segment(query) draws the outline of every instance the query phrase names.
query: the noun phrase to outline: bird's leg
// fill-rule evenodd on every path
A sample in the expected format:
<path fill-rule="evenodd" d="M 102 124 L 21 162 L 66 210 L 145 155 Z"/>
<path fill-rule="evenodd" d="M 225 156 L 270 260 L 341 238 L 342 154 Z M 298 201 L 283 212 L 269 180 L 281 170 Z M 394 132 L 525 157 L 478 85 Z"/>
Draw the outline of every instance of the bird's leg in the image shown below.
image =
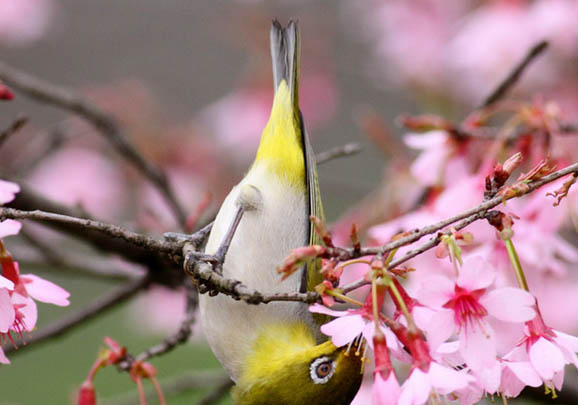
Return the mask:
<path fill-rule="evenodd" d="M 222 242 L 214 256 L 216 259 L 216 264 L 215 269 L 220 275 L 222 272 L 222 267 L 228 250 L 243 215 L 247 211 L 251 211 L 260 209 L 263 206 L 262 195 L 258 188 L 249 184 L 244 184 L 240 186 L 240 191 L 236 201 L 237 209 L 235 216 Z"/>

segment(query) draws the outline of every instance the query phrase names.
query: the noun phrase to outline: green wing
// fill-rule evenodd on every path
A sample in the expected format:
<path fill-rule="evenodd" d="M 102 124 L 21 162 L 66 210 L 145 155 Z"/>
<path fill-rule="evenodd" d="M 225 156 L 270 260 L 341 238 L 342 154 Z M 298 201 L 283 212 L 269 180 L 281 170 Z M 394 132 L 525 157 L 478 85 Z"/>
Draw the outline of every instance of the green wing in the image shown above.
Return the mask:
<path fill-rule="evenodd" d="M 302 133 L 306 166 L 307 182 L 307 188 L 309 199 L 309 214 L 315 216 L 325 222 L 324 212 L 320 194 L 317 171 L 317 166 L 315 156 L 303 123 L 303 119 L 301 117 L 301 129 Z M 323 276 L 319 271 L 321 267 L 321 260 L 317 259 L 308 263 L 305 270 L 304 279 L 301 290 L 312 291 L 316 285 L 323 281 Z M 319 245 L 323 244 L 322 238 L 315 231 L 313 223 L 309 223 L 309 245 Z"/>
<path fill-rule="evenodd" d="M 297 21 L 290 21 L 285 29 L 276 19 L 271 25 L 270 39 L 275 91 L 282 80 L 286 80 L 288 85 L 291 90 L 293 103 L 299 119 L 304 157 L 306 167 L 309 214 L 324 220 L 324 214 L 320 196 L 315 156 L 308 137 L 298 103 L 300 56 L 300 39 Z M 304 266 L 300 288 L 300 292 L 312 291 L 316 285 L 322 282 L 323 278 L 319 271 L 321 266 L 321 260 L 314 260 Z M 309 228 L 308 244 L 322 244 L 322 240 L 314 230 L 314 226 L 307 219 Z"/>

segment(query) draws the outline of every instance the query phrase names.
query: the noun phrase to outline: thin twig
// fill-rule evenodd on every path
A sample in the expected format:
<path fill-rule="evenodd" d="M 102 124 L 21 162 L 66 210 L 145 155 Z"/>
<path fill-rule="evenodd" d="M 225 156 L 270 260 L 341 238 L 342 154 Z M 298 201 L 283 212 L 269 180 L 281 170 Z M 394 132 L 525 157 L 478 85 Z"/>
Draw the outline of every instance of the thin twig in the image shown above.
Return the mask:
<path fill-rule="evenodd" d="M 527 53 L 525 56 L 514 68 L 486 98 L 482 103 L 479 108 L 485 108 L 489 106 L 504 97 L 507 92 L 513 87 L 519 79 L 524 71 L 542 52 L 546 50 L 549 45 L 548 41 L 541 41 L 533 46 Z"/>
<path fill-rule="evenodd" d="M 73 113 L 85 119 L 107 139 L 127 161 L 133 165 L 147 178 L 151 181 L 164 197 L 180 224 L 184 226 L 186 222 L 186 216 L 185 212 L 178 202 L 175 194 L 164 172 L 150 163 L 134 146 L 113 117 L 92 103 L 70 90 L 58 86 L 0 63 L 0 79 L 13 88 L 40 102 L 46 103 Z"/>
<path fill-rule="evenodd" d="M 14 134 L 18 132 L 21 128 L 25 126 L 29 120 L 28 117 L 23 116 L 18 118 L 9 126 L 5 129 L 0 132 L 0 147 Z"/>
<path fill-rule="evenodd" d="M 228 394 L 230 389 L 234 384 L 230 379 L 225 380 L 214 389 L 208 393 L 197 402 L 196 405 L 209 405 L 215 403 Z"/>
<path fill-rule="evenodd" d="M 438 223 L 418 229 L 404 237 L 379 247 L 356 249 L 335 248 L 327 249 L 328 257 L 337 257 L 342 260 L 371 255 L 384 255 L 400 247 L 405 246 L 417 241 L 426 235 L 435 233 L 452 224 L 458 230 L 463 228 L 475 221 L 484 218 L 489 210 L 509 199 L 527 194 L 546 184 L 554 181 L 569 174 L 578 172 L 578 162 L 565 168 L 550 174 L 540 179 L 527 184 L 527 189 L 518 195 L 505 198 L 499 195 L 483 202 L 477 206 Z M 296 301 L 310 303 L 317 301 L 319 297 L 316 292 L 300 293 L 264 294 L 243 285 L 240 281 L 226 278 L 214 271 L 215 263 L 205 262 L 196 254 L 195 249 L 191 244 L 185 244 L 183 255 L 185 259 L 185 270 L 199 285 L 200 292 L 222 293 L 251 304 L 259 304 L 277 301 Z M 439 233 L 418 248 L 407 253 L 402 257 L 390 263 L 388 268 L 391 269 L 424 252 L 439 244 L 443 233 Z M 343 287 L 343 292 L 349 292 L 367 283 L 364 279 Z"/>
<path fill-rule="evenodd" d="M 136 280 L 132 280 L 111 293 L 107 295 L 100 297 L 84 308 L 50 324 L 37 332 L 34 332 L 30 338 L 26 338 L 24 342 L 20 341 L 16 342 L 18 350 L 12 345 L 5 345 L 3 348 L 6 354 L 12 353 L 12 355 L 20 353 L 26 349 L 31 347 L 35 347 L 52 339 L 63 335 L 71 331 L 75 328 L 102 314 L 106 311 L 125 301 L 144 288 L 149 284 L 149 277 L 143 277 Z"/>
<path fill-rule="evenodd" d="M 204 371 L 202 372 L 191 372 L 174 377 L 162 379 L 160 383 L 163 392 L 166 398 L 172 398 L 192 391 L 203 390 L 209 387 L 220 386 L 231 379 L 221 371 Z M 103 400 L 104 405 L 141 405 L 140 401 L 133 390 L 118 397 Z M 149 387 L 146 391 L 145 396 L 147 401 L 154 401 L 157 397 L 156 391 Z M 99 404 L 102 402 L 99 398 Z"/>
<path fill-rule="evenodd" d="M 0 220 L 8 219 L 23 220 L 33 220 L 37 222 L 48 222 L 59 223 L 100 232 L 112 238 L 121 239 L 136 246 L 145 248 L 159 253 L 172 254 L 179 254 L 179 245 L 165 241 L 160 241 L 156 239 L 127 230 L 119 226 L 89 219 L 79 218 L 37 210 L 31 211 L 24 211 L 6 207 L 0 207 Z"/>
<path fill-rule="evenodd" d="M 344 145 L 332 148 L 326 151 L 321 152 L 316 155 L 316 160 L 318 165 L 323 164 L 327 162 L 341 157 L 350 156 L 358 153 L 362 150 L 361 146 L 357 143 L 348 143 Z"/>
<path fill-rule="evenodd" d="M 186 290 L 185 317 L 176 333 L 169 336 L 160 343 L 146 350 L 134 358 L 127 358 L 127 360 L 119 364 L 119 369 L 126 371 L 130 369 L 134 361 L 145 361 L 153 357 L 157 357 L 173 350 L 179 345 L 186 343 L 189 339 L 192 333 L 192 327 L 195 321 L 195 316 L 198 303 L 198 294 L 196 289 L 190 280 L 186 280 L 185 284 Z"/>

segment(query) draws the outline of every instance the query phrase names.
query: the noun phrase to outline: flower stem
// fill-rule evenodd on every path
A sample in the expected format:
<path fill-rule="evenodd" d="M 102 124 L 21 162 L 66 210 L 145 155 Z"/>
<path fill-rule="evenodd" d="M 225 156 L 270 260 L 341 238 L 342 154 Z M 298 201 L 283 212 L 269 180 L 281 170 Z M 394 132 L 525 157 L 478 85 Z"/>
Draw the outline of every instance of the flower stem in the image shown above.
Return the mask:
<path fill-rule="evenodd" d="M 395 284 L 390 278 L 388 281 L 389 285 L 388 285 L 392 292 L 396 300 L 399 305 L 399 307 L 407 320 L 409 329 L 416 329 L 416 327 L 412 317 L 400 292 Z"/>
<path fill-rule="evenodd" d="M 372 296 L 372 301 L 373 317 L 375 324 L 375 330 L 378 331 L 380 330 L 379 325 L 379 318 L 380 318 L 379 314 L 380 312 L 378 307 L 377 290 L 377 280 L 375 276 L 375 274 L 373 278 L 372 276 L 371 290 Z"/>
<path fill-rule="evenodd" d="M 520 287 L 526 291 L 530 291 L 521 265 L 516 251 L 512 241 L 510 238 L 504 240 L 505 242 L 507 251 L 511 262 L 514 269 L 517 280 Z"/>
<path fill-rule="evenodd" d="M 347 296 L 335 290 L 327 290 L 326 292 L 327 294 L 339 299 L 343 300 L 345 302 L 361 307 L 365 304 L 353 298 Z"/>

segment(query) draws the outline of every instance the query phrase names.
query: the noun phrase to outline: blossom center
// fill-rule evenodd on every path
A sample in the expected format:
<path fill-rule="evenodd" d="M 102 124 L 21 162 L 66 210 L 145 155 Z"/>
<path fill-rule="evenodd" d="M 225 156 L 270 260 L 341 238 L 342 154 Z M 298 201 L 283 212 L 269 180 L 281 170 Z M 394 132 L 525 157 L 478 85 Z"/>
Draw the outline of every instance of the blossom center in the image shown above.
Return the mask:
<path fill-rule="evenodd" d="M 479 298 L 484 294 L 485 289 L 470 291 L 456 285 L 453 298 L 447 302 L 443 307 L 451 309 L 454 311 L 454 318 L 455 322 L 460 328 L 465 326 L 466 328 L 480 322 L 488 313 L 484 306 L 479 302 Z"/>

